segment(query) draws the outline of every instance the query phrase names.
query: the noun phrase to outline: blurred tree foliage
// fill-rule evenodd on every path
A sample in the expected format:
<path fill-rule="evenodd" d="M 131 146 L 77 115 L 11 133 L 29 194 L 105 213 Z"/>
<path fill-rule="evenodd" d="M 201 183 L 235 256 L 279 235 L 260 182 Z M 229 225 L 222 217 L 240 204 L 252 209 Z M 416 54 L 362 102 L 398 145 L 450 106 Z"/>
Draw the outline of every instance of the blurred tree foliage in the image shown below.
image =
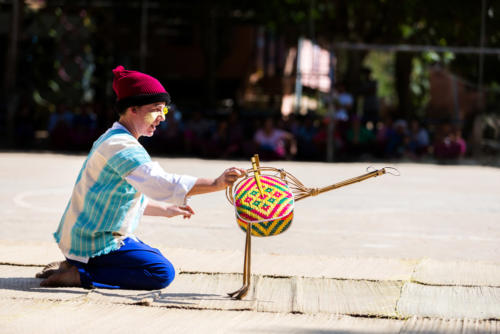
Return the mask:
<path fill-rule="evenodd" d="M 48 7 L 35 10 L 25 5 L 23 15 L 23 23 L 21 29 L 22 36 L 19 47 L 19 59 L 18 82 L 22 105 L 32 100 L 37 107 L 36 117 L 41 125 L 47 121 L 47 111 L 54 112 L 57 105 L 66 105 L 76 109 L 81 103 L 92 102 L 94 98 L 95 68 L 95 53 L 93 49 L 93 42 L 97 29 L 86 9 L 79 6 L 73 7 Z"/>
<path fill-rule="evenodd" d="M 250 24 L 262 26 L 284 37 L 292 45 L 299 36 L 307 36 L 327 47 L 339 41 L 385 44 L 407 44 L 457 46 L 479 46 L 481 19 L 481 1 L 451 0 L 438 1 L 424 0 L 254 0 L 205 2 L 200 0 L 186 1 L 149 1 L 151 17 L 158 12 L 169 22 L 197 22 L 205 26 L 202 37 L 203 51 L 211 69 L 204 88 L 209 96 L 214 84 L 214 70 L 217 60 L 223 56 L 227 28 L 233 25 Z M 141 2 L 132 0 L 86 1 L 46 0 L 40 8 L 30 7 L 30 3 L 40 3 L 40 1 L 26 1 L 23 15 L 20 69 L 19 68 L 20 88 L 40 105 L 52 110 L 55 103 L 68 103 L 75 104 L 95 99 L 106 100 L 111 96 L 109 67 L 120 61 L 134 59 L 136 63 L 139 56 L 140 16 Z M 367 51 L 338 50 L 337 55 L 343 62 L 340 74 L 353 92 L 359 84 L 360 70 L 366 62 L 381 67 L 374 72 L 380 77 L 387 76 L 381 91 L 389 97 L 392 86 L 395 92 L 392 100 L 398 102 L 400 115 L 411 116 L 423 108 L 428 87 L 426 80 L 426 68 L 429 63 L 447 61 L 447 67 L 473 83 L 478 81 L 478 55 L 444 55 L 403 52 L 395 54 L 394 81 L 387 77 L 388 59 L 381 56 L 369 56 Z M 488 0 L 487 5 L 485 47 L 500 47 L 500 2 Z M 499 77 L 498 56 L 485 56 L 484 84 L 491 87 L 500 87 Z M 130 36 L 127 40 L 117 40 L 114 36 L 118 30 Z M 8 5 L 2 4 L 2 12 L 8 11 Z M 125 54 L 132 49 L 138 53 Z"/>

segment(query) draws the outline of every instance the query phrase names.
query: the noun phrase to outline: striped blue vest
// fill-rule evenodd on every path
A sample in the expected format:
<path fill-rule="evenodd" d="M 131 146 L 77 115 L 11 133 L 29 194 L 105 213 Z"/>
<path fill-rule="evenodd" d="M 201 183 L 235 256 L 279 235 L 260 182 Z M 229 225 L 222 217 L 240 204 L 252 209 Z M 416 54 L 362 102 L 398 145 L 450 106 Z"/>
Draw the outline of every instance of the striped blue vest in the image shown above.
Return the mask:
<path fill-rule="evenodd" d="M 152 160 L 141 144 L 119 123 L 115 123 L 113 127 L 101 136 L 94 144 L 78 176 L 70 199 L 54 236 L 64 255 L 68 258 L 80 261 L 87 262 L 89 258 L 108 253 L 119 248 L 123 239 L 133 233 L 143 213 L 146 203 L 145 197 L 134 189 L 124 178 L 133 170 L 143 164 Z"/>

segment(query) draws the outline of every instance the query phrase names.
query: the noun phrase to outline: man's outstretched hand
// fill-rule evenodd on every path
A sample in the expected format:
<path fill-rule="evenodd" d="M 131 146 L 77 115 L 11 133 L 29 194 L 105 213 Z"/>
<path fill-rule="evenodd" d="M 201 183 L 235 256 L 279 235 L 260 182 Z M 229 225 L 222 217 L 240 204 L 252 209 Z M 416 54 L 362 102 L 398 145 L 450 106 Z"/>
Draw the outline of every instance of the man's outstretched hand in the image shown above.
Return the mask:
<path fill-rule="evenodd" d="M 240 168 L 232 167 L 227 169 L 218 177 L 214 179 L 202 178 L 198 178 L 195 184 L 189 192 L 188 191 L 187 197 L 194 195 L 203 194 L 223 190 L 234 183 L 238 178 L 245 174 L 245 170 Z"/>
<path fill-rule="evenodd" d="M 227 169 L 216 179 L 215 180 L 215 184 L 217 188 L 222 190 L 229 186 L 230 186 L 240 177 L 245 174 L 245 170 L 240 168 L 234 167 L 232 167 Z"/>

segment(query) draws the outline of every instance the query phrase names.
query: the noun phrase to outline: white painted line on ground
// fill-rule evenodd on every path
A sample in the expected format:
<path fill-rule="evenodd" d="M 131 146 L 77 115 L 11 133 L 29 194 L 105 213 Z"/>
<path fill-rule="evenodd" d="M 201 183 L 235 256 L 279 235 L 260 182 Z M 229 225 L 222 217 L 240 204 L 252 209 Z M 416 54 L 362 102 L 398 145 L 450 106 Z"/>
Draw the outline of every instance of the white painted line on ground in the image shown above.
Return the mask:
<path fill-rule="evenodd" d="M 41 212 L 54 213 L 61 213 L 61 208 L 52 208 L 48 206 L 44 206 L 37 204 L 36 200 L 29 198 L 35 197 L 56 195 L 60 195 L 65 194 L 69 196 L 71 192 L 71 188 L 51 188 L 53 189 L 48 189 L 25 191 L 20 193 L 16 195 L 13 199 L 14 203 L 18 206 L 24 208 L 33 210 Z"/>

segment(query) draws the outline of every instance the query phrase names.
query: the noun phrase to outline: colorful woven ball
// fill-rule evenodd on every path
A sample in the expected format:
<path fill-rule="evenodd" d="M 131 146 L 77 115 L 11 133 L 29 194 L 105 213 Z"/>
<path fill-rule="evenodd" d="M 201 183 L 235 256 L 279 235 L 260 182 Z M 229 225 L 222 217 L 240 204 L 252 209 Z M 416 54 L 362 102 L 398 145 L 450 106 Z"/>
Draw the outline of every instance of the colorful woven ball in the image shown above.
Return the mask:
<path fill-rule="evenodd" d="M 249 177 L 241 182 L 238 187 L 234 191 L 234 201 L 236 212 L 237 223 L 244 232 L 250 222 L 252 226 L 252 235 L 262 237 L 278 235 L 288 229 L 293 219 L 294 199 L 293 195 L 288 186 L 283 180 L 272 176 L 263 175 L 259 177 L 262 185 L 263 194 L 260 193 L 259 189 L 254 177 Z"/>

